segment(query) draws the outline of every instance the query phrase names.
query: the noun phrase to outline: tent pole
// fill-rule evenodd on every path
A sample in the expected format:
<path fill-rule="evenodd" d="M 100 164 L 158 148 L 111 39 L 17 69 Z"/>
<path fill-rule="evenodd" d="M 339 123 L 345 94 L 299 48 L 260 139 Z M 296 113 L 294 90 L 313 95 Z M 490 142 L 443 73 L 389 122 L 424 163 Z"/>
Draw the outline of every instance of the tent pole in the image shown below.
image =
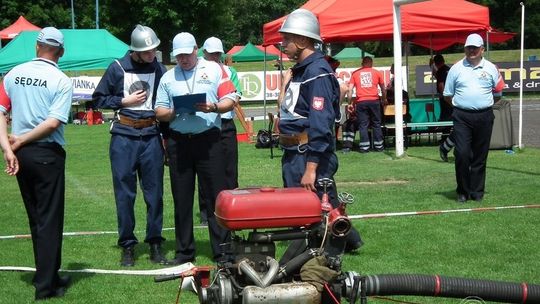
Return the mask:
<path fill-rule="evenodd" d="M 403 88 L 402 78 L 402 74 L 401 30 L 402 32 L 401 26 L 400 5 L 405 4 L 427 1 L 425 0 L 393 0 L 393 34 L 394 56 L 394 82 L 395 120 L 396 130 L 395 128 L 396 136 L 395 144 L 396 152 L 396 157 L 402 157 L 404 153 L 403 126 L 403 113 L 402 106 L 403 102 L 402 98 L 403 96 L 402 92 Z"/>
<path fill-rule="evenodd" d="M 266 125 L 267 109 L 267 99 L 266 95 L 267 81 L 267 76 L 266 78 L 267 72 L 267 64 L 266 56 L 267 54 L 266 49 L 266 45 L 265 48 L 264 54 L 264 58 L 263 65 L 264 63 L 263 77 L 263 98 L 264 116 L 263 121 L 264 125 Z"/>
<path fill-rule="evenodd" d="M 521 49 L 520 54 L 520 71 L 519 76 L 520 74 L 519 99 L 519 135 L 518 148 L 521 149 L 523 148 L 522 138 L 523 122 L 523 75 L 522 70 L 523 72 L 524 50 L 524 28 L 525 10 L 525 6 L 523 2 L 519 2 L 522 8 L 521 17 L 521 34 L 520 45 Z"/>
<path fill-rule="evenodd" d="M 489 59 L 490 55 L 489 57 L 490 51 L 489 34 L 489 30 L 486 30 L 486 46 L 487 56 L 485 56 Z"/>
<path fill-rule="evenodd" d="M 402 157 L 404 153 L 403 125 L 402 96 L 402 64 L 401 25 L 400 6 L 394 3 L 393 8 L 393 26 L 394 30 L 393 33 L 394 55 L 394 93 L 395 115 L 395 124 L 396 126 L 395 131 L 396 139 L 395 141 L 396 157 Z"/>
<path fill-rule="evenodd" d="M 73 0 L 71 0 L 71 17 L 72 29 L 75 29 L 75 24 L 74 9 L 74 5 Z"/>

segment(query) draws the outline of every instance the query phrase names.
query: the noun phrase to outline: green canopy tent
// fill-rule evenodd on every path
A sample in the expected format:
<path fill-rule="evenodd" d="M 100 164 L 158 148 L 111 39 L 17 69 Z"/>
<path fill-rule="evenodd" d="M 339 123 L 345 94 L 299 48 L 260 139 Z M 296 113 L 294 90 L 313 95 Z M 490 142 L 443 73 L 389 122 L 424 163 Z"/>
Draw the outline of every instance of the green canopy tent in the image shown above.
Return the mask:
<path fill-rule="evenodd" d="M 347 47 L 349 48 L 345 48 L 337 54 L 333 56 L 334 58 L 339 60 L 350 59 L 360 59 L 366 56 L 375 57 L 374 55 L 364 51 L 357 47 Z"/>
<path fill-rule="evenodd" d="M 259 50 L 256 46 L 249 42 L 240 50 L 236 53 L 232 55 L 232 60 L 235 62 L 248 62 L 265 61 L 265 55 L 264 51 Z M 279 56 L 266 53 L 266 60 L 273 60 L 278 59 Z"/>
<path fill-rule="evenodd" d="M 115 59 L 124 56 L 128 50 L 128 45 L 121 41 L 104 29 L 63 29 L 65 54 L 59 61 L 59 65 L 62 70 L 80 71 L 85 70 L 106 69 L 111 62 Z M 23 31 L 2 49 L 0 51 L 0 73 L 5 73 L 15 66 L 35 58 L 35 47 L 38 31 Z"/>

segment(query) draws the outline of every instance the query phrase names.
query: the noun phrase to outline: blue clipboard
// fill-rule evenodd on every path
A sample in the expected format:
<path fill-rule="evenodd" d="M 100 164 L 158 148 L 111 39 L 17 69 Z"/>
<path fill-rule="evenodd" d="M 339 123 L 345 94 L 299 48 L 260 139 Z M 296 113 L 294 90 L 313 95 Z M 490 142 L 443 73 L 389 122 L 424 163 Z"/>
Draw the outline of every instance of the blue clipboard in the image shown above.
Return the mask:
<path fill-rule="evenodd" d="M 176 114 L 185 113 L 193 113 L 197 111 L 196 104 L 199 103 L 206 103 L 206 93 L 200 93 L 196 94 L 192 94 L 179 96 L 173 96 L 173 101 Z"/>

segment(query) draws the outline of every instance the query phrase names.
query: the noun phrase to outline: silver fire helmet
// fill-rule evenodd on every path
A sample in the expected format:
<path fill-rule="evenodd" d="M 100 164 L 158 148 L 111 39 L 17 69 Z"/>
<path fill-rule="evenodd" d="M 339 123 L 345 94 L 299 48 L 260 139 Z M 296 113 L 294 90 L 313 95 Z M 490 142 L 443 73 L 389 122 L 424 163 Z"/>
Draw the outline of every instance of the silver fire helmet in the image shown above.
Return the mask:
<path fill-rule="evenodd" d="M 316 16 L 310 11 L 305 9 L 298 9 L 289 14 L 279 31 L 281 33 L 289 33 L 311 38 L 317 41 L 322 42 L 320 35 L 320 28 L 319 23 Z"/>
<path fill-rule="evenodd" d="M 130 50 L 140 52 L 147 51 L 155 48 L 160 45 L 160 41 L 153 30 L 149 27 L 138 24 L 132 32 L 131 37 L 131 41 Z"/>

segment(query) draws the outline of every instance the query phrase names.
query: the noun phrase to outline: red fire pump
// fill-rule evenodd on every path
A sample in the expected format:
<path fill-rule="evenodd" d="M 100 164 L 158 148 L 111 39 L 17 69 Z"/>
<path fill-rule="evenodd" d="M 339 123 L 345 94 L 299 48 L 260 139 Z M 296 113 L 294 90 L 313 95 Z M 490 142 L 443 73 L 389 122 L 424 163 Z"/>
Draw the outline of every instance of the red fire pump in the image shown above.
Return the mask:
<path fill-rule="evenodd" d="M 344 207 L 353 200 L 351 195 L 344 193 L 339 195 L 340 205 L 333 210 L 328 202 L 327 188 L 331 186 L 332 180 L 324 179 L 319 181 L 325 192 L 321 201 L 315 193 L 301 188 L 253 188 L 222 191 L 217 198 L 215 213 L 218 223 L 231 231 L 232 236 L 226 259 L 218 265 L 211 278 L 211 267 L 196 267 L 178 275 L 156 278 L 156 282 L 193 276 L 200 304 L 301 303 L 341 303 L 342 298 L 351 303 L 367 303 L 368 295 L 410 295 L 452 297 L 464 299 L 471 296 L 487 301 L 496 301 L 510 303 L 540 303 L 540 286 L 521 283 L 510 283 L 436 276 L 402 274 L 361 276 L 354 272 L 341 272 L 341 261 L 345 246 L 345 238 L 352 226 Z M 280 260 L 276 260 L 275 241 L 291 241 Z M 246 237 L 241 230 L 251 230 Z"/>
<path fill-rule="evenodd" d="M 231 231 L 231 242 L 228 247 L 227 259 L 218 263 L 213 279 L 210 280 L 210 268 L 201 267 L 189 270 L 188 273 L 166 278 L 155 278 L 158 281 L 193 275 L 200 303 L 217 303 L 222 304 L 245 303 L 321 303 L 321 289 L 339 299 L 343 287 L 325 283 L 328 279 L 323 279 L 319 285 L 304 281 L 301 277 L 316 277 L 340 274 L 341 260 L 345 246 L 345 237 L 351 229 L 351 223 L 345 213 L 345 204 L 350 203 L 349 196 L 341 195 L 341 205 L 333 210 L 324 195 L 323 204 L 315 193 L 301 188 L 278 188 L 265 187 L 222 191 L 217 198 L 215 212 L 216 219 L 221 226 Z M 276 258 L 276 241 L 291 241 L 289 246 L 279 261 Z M 317 261 L 316 265 L 306 272 L 306 265 L 310 260 Z M 327 179 L 319 182 L 325 189 L 333 182 Z M 250 230 L 246 237 L 242 230 Z"/>

